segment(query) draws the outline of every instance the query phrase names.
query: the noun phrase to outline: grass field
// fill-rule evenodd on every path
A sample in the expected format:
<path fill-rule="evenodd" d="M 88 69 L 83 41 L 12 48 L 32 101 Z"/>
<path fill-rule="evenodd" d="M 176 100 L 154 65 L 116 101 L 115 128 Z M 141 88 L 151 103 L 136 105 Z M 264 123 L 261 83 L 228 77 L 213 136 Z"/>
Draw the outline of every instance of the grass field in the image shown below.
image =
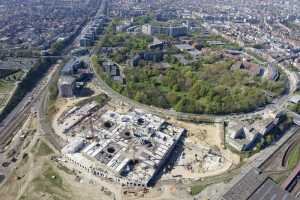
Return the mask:
<path fill-rule="evenodd" d="M 20 199 L 25 200 L 36 200 L 41 198 L 42 196 L 44 200 L 47 195 L 49 199 L 61 200 L 65 199 L 69 199 L 68 194 L 67 196 L 68 190 L 65 189 L 63 179 L 56 170 L 49 163 L 45 163 L 43 167 L 43 172 L 33 180 L 30 184 L 29 190 L 24 193 Z"/>
<path fill-rule="evenodd" d="M 1 109 L 5 106 L 8 99 L 8 95 L 6 94 L 0 94 L 0 109 Z"/>
<path fill-rule="evenodd" d="M 0 111 L 3 109 L 15 88 L 17 81 L 21 81 L 24 76 L 24 72 L 23 71 L 19 71 L 17 72 L 0 79 Z"/>
<path fill-rule="evenodd" d="M 45 171 L 44 171 L 43 175 L 46 180 L 53 186 L 61 188 L 63 187 L 63 181 L 62 179 L 54 169 L 50 166 L 49 165 Z"/>
<path fill-rule="evenodd" d="M 37 155 L 35 156 L 46 156 L 51 154 L 54 153 L 52 149 L 44 142 L 40 140 L 40 141 L 37 142 L 34 146 L 31 151 L 33 153 Z"/>
<path fill-rule="evenodd" d="M 10 81 L 6 81 L 0 80 L 0 110 L 2 110 L 5 106 L 10 96 L 12 91 L 14 90 L 15 85 L 16 84 Z"/>
<path fill-rule="evenodd" d="M 17 81 L 21 81 L 24 76 L 24 72 L 23 71 L 19 71 L 17 72 L 5 77 L 5 78 L 0 79 L 0 93 L 8 93 L 12 92 L 13 88 L 14 88 Z"/>
<path fill-rule="evenodd" d="M 49 199 L 55 199 L 59 200 L 68 199 L 68 195 L 64 193 L 69 192 L 65 188 L 64 182 L 56 167 L 52 166 L 47 157 L 53 153 L 54 153 L 52 149 L 42 140 L 38 140 L 38 141 L 33 147 L 31 151 L 36 157 L 34 157 L 40 161 L 34 161 L 40 165 L 38 174 L 35 178 L 31 180 L 29 186 L 23 194 L 20 199 L 23 200 L 28 200 Z"/>
<path fill-rule="evenodd" d="M 13 89 L 15 85 L 16 84 L 12 81 L 10 81 L 0 80 L 0 93 L 8 93 L 12 92 Z"/>
<path fill-rule="evenodd" d="M 293 149 L 290 154 L 288 158 L 288 167 L 287 165 L 288 170 L 292 171 L 297 165 L 299 163 L 300 155 L 300 144 L 297 144 Z"/>
<path fill-rule="evenodd" d="M 54 153 L 52 149 L 45 143 L 41 141 L 38 148 L 39 148 L 38 151 L 37 155 L 40 156 L 44 156 Z"/>
<path fill-rule="evenodd" d="M 288 175 L 287 173 L 283 173 L 280 175 L 278 175 L 271 178 L 278 184 L 281 184 L 282 183 L 287 179 Z"/>
<path fill-rule="evenodd" d="M 196 195 L 202 191 L 206 188 L 206 186 L 200 185 L 194 185 L 196 186 L 192 186 L 191 189 L 191 195 L 194 195 L 192 196 Z"/>

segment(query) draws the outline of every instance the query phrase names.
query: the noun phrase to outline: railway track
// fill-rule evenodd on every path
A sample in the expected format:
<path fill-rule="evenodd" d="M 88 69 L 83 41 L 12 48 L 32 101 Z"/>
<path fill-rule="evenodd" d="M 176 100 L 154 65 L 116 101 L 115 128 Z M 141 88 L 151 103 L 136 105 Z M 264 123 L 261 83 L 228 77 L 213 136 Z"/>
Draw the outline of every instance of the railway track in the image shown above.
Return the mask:
<path fill-rule="evenodd" d="M 276 168 L 280 167 L 284 167 L 286 162 L 287 156 L 290 148 L 300 142 L 300 131 L 298 130 L 287 140 L 269 157 L 259 168 L 263 170 L 264 171 L 268 171 L 267 169 L 272 166 L 276 167 Z"/>
<path fill-rule="evenodd" d="M 5 130 L 1 130 L 4 132 L 1 135 L 1 139 L 0 148 L 5 148 L 5 147 L 9 142 L 12 137 L 13 137 L 14 133 L 18 131 L 22 126 L 28 117 L 29 117 L 30 113 L 30 107 L 29 109 L 25 109 L 27 110 L 18 115 L 19 116 L 14 123 L 12 123 L 7 126 Z"/>
<path fill-rule="evenodd" d="M 264 174 L 268 176 L 275 175 L 281 175 L 285 173 L 288 173 L 290 171 L 283 169 L 285 170 L 280 171 L 274 170 L 268 171 L 264 171 Z"/>
<path fill-rule="evenodd" d="M 289 146 L 285 152 L 283 156 L 282 162 L 281 165 L 283 167 L 287 167 L 288 159 L 290 154 L 294 148 L 295 146 L 296 148 L 297 144 L 300 144 L 300 137 L 296 139 L 289 145 Z"/>
<path fill-rule="evenodd" d="M 23 125 L 31 113 L 31 109 L 36 102 L 37 98 L 39 98 L 41 89 L 44 87 L 40 86 L 39 90 L 34 92 L 34 96 L 32 92 L 25 97 L 17 106 L 4 122 L 1 122 L 2 126 L 0 130 L 0 138 L 1 136 L 0 145 L 0 149 L 3 149 L 8 144 L 10 140 L 14 135 Z M 34 100 L 29 100 L 29 97 L 33 95 L 34 97 L 31 98 Z"/>
<path fill-rule="evenodd" d="M 10 138 L 12 138 L 15 134 L 24 123 L 30 114 L 32 109 L 37 103 L 43 94 L 44 90 L 48 89 L 48 84 L 52 78 L 51 74 L 54 65 L 49 68 L 47 73 L 44 76 L 37 84 L 34 90 L 28 93 L 22 100 L 14 109 L 0 124 L 0 150 L 4 149 Z M 61 53 L 61 55 L 52 57 L 59 59 L 59 58 L 66 59 L 70 57 L 64 55 L 68 55 L 70 51 L 74 48 L 74 45 L 78 42 L 81 32 L 87 24 L 86 21 L 78 30 L 74 39 Z M 50 74 L 50 79 L 48 78 Z"/>
<path fill-rule="evenodd" d="M 47 83 L 44 90 L 41 95 L 41 97 L 37 105 L 37 112 L 39 125 L 40 125 L 39 130 L 46 138 L 57 150 L 61 150 L 66 144 L 65 144 L 63 139 L 58 136 L 54 131 L 51 125 L 51 123 L 49 123 L 50 119 L 48 118 L 48 114 L 49 94 L 48 89 L 50 84 L 53 83 L 53 76 L 50 76 L 50 78 Z M 64 59 L 65 60 L 71 57 L 69 54 L 71 50 L 75 47 L 75 44 L 79 42 L 79 38 L 81 34 L 81 33 L 89 23 L 88 19 L 83 26 L 78 30 L 78 34 L 74 39 L 71 44 L 67 47 L 66 48 L 62 54 L 57 57 L 59 57 Z M 53 72 L 53 74 L 61 72 L 59 68 L 56 68 Z"/>

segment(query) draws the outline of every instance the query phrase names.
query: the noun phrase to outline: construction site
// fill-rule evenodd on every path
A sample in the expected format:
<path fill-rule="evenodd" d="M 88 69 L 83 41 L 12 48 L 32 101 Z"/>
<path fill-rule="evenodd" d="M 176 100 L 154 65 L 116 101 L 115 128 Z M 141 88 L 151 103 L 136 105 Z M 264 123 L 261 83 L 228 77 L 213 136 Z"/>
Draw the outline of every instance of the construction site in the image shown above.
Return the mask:
<path fill-rule="evenodd" d="M 199 129 L 200 126 L 192 123 L 185 123 L 170 119 L 168 120 L 146 112 L 144 110 L 119 106 L 117 107 L 108 103 L 99 107 L 96 101 L 91 101 L 85 104 L 77 105 L 79 104 L 72 105 L 70 98 L 63 108 L 59 110 L 53 122 L 53 127 L 56 133 L 68 143 L 62 150 L 62 154 L 68 167 L 82 170 L 95 176 L 111 182 L 115 182 L 124 187 L 144 187 L 153 186 L 162 176 L 162 180 L 180 178 L 196 179 L 222 173 L 230 168 L 234 163 L 226 152 L 221 149 L 222 142 L 218 134 L 212 137 L 203 135 L 206 131 L 218 130 L 219 128 L 212 125 L 200 125 L 204 130 Z M 195 132 L 195 131 L 202 131 L 202 135 Z"/>
<path fill-rule="evenodd" d="M 59 127 L 60 133 L 70 142 L 62 150 L 62 154 L 66 159 L 97 176 L 107 178 L 120 183 L 125 186 L 136 186 L 145 187 L 156 181 L 156 177 L 164 167 L 170 154 L 176 146 L 176 144 L 182 140 L 186 131 L 185 129 L 175 127 L 165 121 L 165 120 L 153 115 L 145 113 L 141 110 L 133 110 L 123 114 L 109 110 L 107 106 L 99 108 L 96 102 L 91 102 L 81 107 L 75 107 L 67 112 L 60 118 Z"/>

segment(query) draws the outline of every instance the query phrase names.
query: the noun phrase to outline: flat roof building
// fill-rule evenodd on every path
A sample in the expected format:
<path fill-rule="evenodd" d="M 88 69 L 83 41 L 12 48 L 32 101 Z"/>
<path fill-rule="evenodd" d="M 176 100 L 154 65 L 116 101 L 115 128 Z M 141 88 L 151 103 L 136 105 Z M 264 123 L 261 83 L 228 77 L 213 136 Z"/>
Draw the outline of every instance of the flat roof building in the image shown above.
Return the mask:
<path fill-rule="evenodd" d="M 76 70 L 80 67 L 80 60 L 78 58 L 74 57 L 72 57 L 64 66 L 61 72 L 62 75 L 73 75 Z"/>
<path fill-rule="evenodd" d="M 183 36 L 187 34 L 188 32 L 188 28 L 185 26 L 155 26 L 148 24 L 146 24 L 142 26 L 142 32 L 145 34 L 150 35 L 157 34 L 161 34 L 168 35 L 174 37 Z"/>
<path fill-rule="evenodd" d="M 192 57 L 196 57 L 200 55 L 202 53 L 197 49 L 192 46 L 193 45 L 187 44 L 179 44 L 175 45 L 176 48 L 183 52 L 185 51 L 191 55 Z"/>
<path fill-rule="evenodd" d="M 71 76 L 66 76 L 64 75 L 59 78 L 58 85 L 59 95 L 62 97 L 73 97 L 74 95 L 75 83 L 76 79 L 75 78 Z"/>
<path fill-rule="evenodd" d="M 227 193 L 223 195 L 222 200 L 296 200 L 296 198 L 286 191 L 282 190 L 275 182 L 257 169 L 253 168 L 238 181 Z"/>

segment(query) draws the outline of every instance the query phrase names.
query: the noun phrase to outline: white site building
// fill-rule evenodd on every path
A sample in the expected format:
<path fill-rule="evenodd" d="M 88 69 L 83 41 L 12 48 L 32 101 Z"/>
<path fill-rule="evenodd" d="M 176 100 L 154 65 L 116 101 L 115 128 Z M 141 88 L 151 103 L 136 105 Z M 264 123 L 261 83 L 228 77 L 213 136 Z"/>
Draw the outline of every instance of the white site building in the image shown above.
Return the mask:
<path fill-rule="evenodd" d="M 226 139 L 228 144 L 236 150 L 240 152 L 245 151 L 252 150 L 260 139 L 264 137 L 272 131 L 278 125 L 282 118 L 282 114 L 278 113 L 275 117 L 270 117 L 258 120 L 251 124 L 237 120 L 235 121 L 230 121 L 226 129 Z"/>

